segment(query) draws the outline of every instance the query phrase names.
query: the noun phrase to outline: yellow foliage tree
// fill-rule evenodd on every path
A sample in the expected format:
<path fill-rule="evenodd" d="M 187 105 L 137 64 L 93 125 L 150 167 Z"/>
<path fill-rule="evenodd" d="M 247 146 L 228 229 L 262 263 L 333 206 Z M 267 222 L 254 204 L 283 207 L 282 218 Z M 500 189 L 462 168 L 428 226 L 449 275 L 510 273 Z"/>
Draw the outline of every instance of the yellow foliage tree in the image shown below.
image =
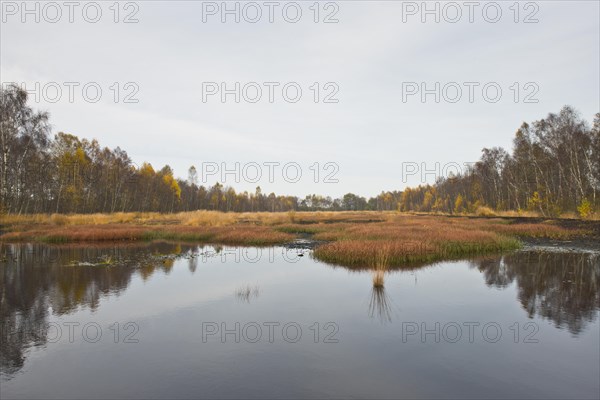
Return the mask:
<path fill-rule="evenodd" d="M 456 198 L 455 200 L 454 207 L 454 212 L 456 213 L 460 213 L 464 211 L 463 201 L 463 197 L 459 194 Z"/>

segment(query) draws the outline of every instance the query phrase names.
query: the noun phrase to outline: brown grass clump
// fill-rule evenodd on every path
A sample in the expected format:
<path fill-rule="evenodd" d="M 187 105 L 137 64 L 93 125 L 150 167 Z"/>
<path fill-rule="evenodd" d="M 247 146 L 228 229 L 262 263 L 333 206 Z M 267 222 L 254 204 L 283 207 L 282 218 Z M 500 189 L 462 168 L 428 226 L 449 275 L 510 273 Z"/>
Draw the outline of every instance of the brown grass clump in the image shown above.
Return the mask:
<path fill-rule="evenodd" d="M 140 227 L 132 227 L 121 225 L 81 226 L 67 226 L 63 225 L 56 227 L 40 225 L 36 227 L 22 231 L 10 232 L 1 236 L 2 241 L 36 241 L 53 242 L 106 241 L 137 240 L 142 237 L 143 231 Z"/>
<path fill-rule="evenodd" d="M 463 218 L 397 216 L 386 222 L 375 224 L 351 225 L 346 228 L 315 235 L 315 238 L 334 240 L 315 249 L 315 257 L 327 262 L 360 268 L 367 268 L 385 257 L 385 263 L 395 267 L 418 262 L 429 262 L 441 259 L 501 251 L 519 247 L 519 241 L 489 230 L 489 226 L 482 220 L 470 220 Z"/>
<path fill-rule="evenodd" d="M 375 251 L 375 255 L 373 259 L 373 268 L 374 272 L 373 281 L 373 286 L 376 288 L 383 288 L 385 275 L 389 267 L 389 261 L 391 253 L 390 247 L 388 244 L 377 247 Z"/>
<path fill-rule="evenodd" d="M 233 229 L 218 227 L 161 226 L 134 225 L 120 224 L 108 224 L 106 225 L 91 225 L 54 227 L 42 226 L 22 231 L 10 232 L 1 236 L 2 241 L 39 241 L 55 243 L 78 242 L 125 241 L 137 241 L 161 239 L 207 242 L 227 244 L 252 245 L 272 245 L 288 242 L 294 239 L 292 235 L 256 226 Z"/>
<path fill-rule="evenodd" d="M 427 244 L 414 241 L 404 242 L 388 240 L 387 241 L 367 240 L 342 240 L 324 244 L 315 249 L 315 257 L 326 262 L 343 265 L 375 270 L 386 270 L 391 266 L 395 266 L 407 264 L 418 261 L 423 261 L 426 255 L 435 251 L 434 247 Z"/>

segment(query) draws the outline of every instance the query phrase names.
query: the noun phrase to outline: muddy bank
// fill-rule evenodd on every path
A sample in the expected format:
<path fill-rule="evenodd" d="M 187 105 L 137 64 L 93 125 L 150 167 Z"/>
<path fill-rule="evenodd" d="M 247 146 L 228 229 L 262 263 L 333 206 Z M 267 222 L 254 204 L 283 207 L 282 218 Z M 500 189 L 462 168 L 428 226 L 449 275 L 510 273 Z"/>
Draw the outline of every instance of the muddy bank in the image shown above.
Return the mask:
<path fill-rule="evenodd" d="M 600 221 L 592 221 L 569 219 L 554 219 L 532 218 L 511 218 L 511 224 L 532 223 L 548 223 L 549 221 L 553 224 L 567 229 L 582 230 L 590 232 L 584 236 L 573 237 L 569 239 L 553 239 L 547 238 L 525 237 L 519 238 L 524 244 L 524 250 L 538 250 L 560 252 L 587 252 L 600 253 Z"/>
<path fill-rule="evenodd" d="M 568 229 L 576 229 L 585 230 L 590 232 L 590 236 L 600 240 L 600 221 L 596 221 L 572 219 L 546 218 L 531 218 L 519 217 L 515 218 L 506 218 L 511 221 L 511 224 L 538 223 L 550 223 L 557 226 Z"/>
<path fill-rule="evenodd" d="M 296 239 L 291 242 L 284 244 L 283 247 L 290 249 L 313 250 L 318 246 L 328 242 L 313 239 L 313 235 L 311 234 L 303 233 Z"/>
<path fill-rule="evenodd" d="M 541 238 L 520 238 L 523 243 L 523 251 L 535 251 L 570 252 L 585 252 L 600 253 L 600 239 L 596 238 L 586 238 L 588 237 L 568 240 L 561 240 Z M 328 242 L 311 239 L 309 235 L 305 238 L 300 238 L 285 244 L 283 246 L 289 249 L 294 249 L 313 250 L 317 247 Z"/>
<path fill-rule="evenodd" d="M 600 240 L 600 221 L 572 219 L 550 218 L 516 217 L 468 217 L 471 218 L 502 219 L 508 221 L 510 225 L 529 224 L 551 224 L 563 228 L 573 230 L 584 230 L 590 232 L 586 237 L 596 238 L 596 240 Z"/>
<path fill-rule="evenodd" d="M 560 240 L 541 238 L 520 238 L 524 245 L 523 250 L 527 251 L 534 250 L 556 252 L 583 252 L 600 253 L 600 238 L 585 237 L 581 238 L 577 238 L 568 240 Z"/>

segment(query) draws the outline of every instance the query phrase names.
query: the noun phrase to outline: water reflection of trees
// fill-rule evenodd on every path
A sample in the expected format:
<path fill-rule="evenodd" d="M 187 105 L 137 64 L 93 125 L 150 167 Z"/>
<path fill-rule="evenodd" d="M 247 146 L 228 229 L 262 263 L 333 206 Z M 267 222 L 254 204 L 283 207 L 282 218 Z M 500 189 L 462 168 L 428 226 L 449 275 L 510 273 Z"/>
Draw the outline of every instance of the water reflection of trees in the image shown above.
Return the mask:
<path fill-rule="evenodd" d="M 186 253 L 189 249 L 171 243 L 154 243 L 150 245 L 136 245 L 124 246 L 106 245 L 57 247 L 38 245 L 18 245 L 0 244 L 0 372 L 9 376 L 18 371 L 24 364 L 26 350 L 33 346 L 42 346 L 47 343 L 46 330 L 50 313 L 60 315 L 73 312 L 84 307 L 93 310 L 97 308 L 102 297 L 111 294 L 119 294 L 127 288 L 133 275 L 139 273 L 145 280 L 158 270 L 168 273 L 173 264 L 174 258 Z M 82 261 L 91 262 L 90 264 L 72 264 Z M 106 260 L 110 260 L 110 264 L 106 264 Z"/>
<path fill-rule="evenodd" d="M 600 307 L 600 255 L 588 253 L 531 252 L 518 252 L 498 258 L 479 260 L 472 263 L 482 272 L 487 285 L 502 288 L 516 281 L 519 301 L 530 317 L 537 315 L 553 321 L 557 327 L 566 327 L 574 334 L 580 333 L 585 327 L 586 323 L 592 322 L 597 318 Z"/>

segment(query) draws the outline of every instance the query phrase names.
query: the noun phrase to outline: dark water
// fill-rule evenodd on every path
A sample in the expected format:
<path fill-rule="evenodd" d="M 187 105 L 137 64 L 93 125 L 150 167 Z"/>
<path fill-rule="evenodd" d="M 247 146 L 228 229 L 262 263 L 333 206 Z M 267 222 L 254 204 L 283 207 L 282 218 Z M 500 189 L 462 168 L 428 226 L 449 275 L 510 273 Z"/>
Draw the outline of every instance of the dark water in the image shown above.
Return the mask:
<path fill-rule="evenodd" d="M 219 248 L 155 242 L 151 245 L 63 247 L 2 245 L 0 254 L 1 398 L 176 398 L 197 397 L 220 398 L 526 398 L 600 398 L 600 255 L 591 253 L 524 252 L 475 260 L 441 263 L 431 266 L 387 273 L 383 288 L 374 288 L 370 271 L 357 272 L 316 262 L 306 250 Z"/>

